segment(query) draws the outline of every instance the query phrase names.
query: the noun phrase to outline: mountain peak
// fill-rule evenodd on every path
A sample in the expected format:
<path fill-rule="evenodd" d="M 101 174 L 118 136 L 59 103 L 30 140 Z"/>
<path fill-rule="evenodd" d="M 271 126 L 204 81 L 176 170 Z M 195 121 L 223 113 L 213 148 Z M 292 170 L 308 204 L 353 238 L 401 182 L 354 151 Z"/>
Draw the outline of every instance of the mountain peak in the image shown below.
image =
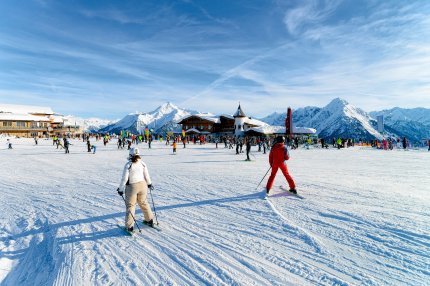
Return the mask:
<path fill-rule="evenodd" d="M 338 97 L 338 98 L 333 99 L 327 106 L 345 106 L 350 104 L 345 100 Z"/>
<path fill-rule="evenodd" d="M 151 113 L 167 114 L 170 113 L 175 110 L 179 110 L 181 108 L 179 108 L 175 105 L 168 101 L 164 103 Z"/>

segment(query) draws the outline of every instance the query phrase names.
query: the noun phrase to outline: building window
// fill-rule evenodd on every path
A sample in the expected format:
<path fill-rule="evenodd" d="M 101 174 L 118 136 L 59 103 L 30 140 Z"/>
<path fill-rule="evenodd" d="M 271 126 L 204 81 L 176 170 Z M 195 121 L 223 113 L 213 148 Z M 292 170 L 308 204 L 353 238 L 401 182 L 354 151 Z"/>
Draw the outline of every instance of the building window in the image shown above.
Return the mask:
<path fill-rule="evenodd" d="M 3 126 L 6 127 L 11 127 L 12 126 L 12 122 L 10 121 L 5 121 L 7 122 L 3 122 Z"/>
<path fill-rule="evenodd" d="M 26 127 L 26 122 L 24 122 L 18 121 L 17 123 L 17 127 Z"/>

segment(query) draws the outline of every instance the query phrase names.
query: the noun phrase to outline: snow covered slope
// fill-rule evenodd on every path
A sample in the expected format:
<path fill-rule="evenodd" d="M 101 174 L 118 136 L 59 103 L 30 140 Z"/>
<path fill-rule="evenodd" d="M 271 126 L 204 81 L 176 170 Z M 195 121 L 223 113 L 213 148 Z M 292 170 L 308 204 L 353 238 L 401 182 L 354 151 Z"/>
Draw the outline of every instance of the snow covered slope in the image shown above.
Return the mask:
<path fill-rule="evenodd" d="M 381 139 L 383 136 L 375 129 L 376 123 L 367 113 L 360 109 L 339 98 L 336 98 L 323 108 L 311 107 L 300 108 L 296 110 L 293 110 L 293 121 L 295 126 L 308 127 L 316 129 L 319 137 L 325 138 L 344 137 L 342 138 L 368 139 L 372 139 L 376 138 Z M 272 125 L 284 125 L 286 114 L 276 113 L 262 119 L 262 120 Z"/>
<path fill-rule="evenodd" d="M 81 126 L 82 127 L 84 131 L 92 132 L 96 132 L 100 129 L 108 125 L 113 124 L 119 120 L 108 120 L 96 118 L 85 118 L 75 117 L 71 115 L 63 117 L 67 120 L 65 123 L 66 126 L 70 125 L 72 126 L 76 124 L 77 126 Z"/>
<path fill-rule="evenodd" d="M 392 108 L 394 109 L 379 111 L 369 113 L 375 118 L 379 115 L 384 115 L 384 125 L 397 134 L 401 137 L 405 136 L 409 139 L 415 141 L 419 141 L 422 139 L 430 138 L 430 109 L 420 108 L 409 109 L 397 108 Z"/>
<path fill-rule="evenodd" d="M 105 127 L 100 130 L 102 132 L 113 132 L 118 133 L 122 130 L 128 130 L 132 132 L 142 132 L 147 127 L 157 132 L 158 130 L 169 131 L 180 128 L 180 125 L 176 124 L 180 119 L 186 116 L 193 114 L 199 114 L 199 112 L 180 108 L 169 102 L 167 102 L 159 107 L 155 110 L 151 112 L 147 113 L 133 113 L 128 115 L 114 124 L 109 125 Z"/>
<path fill-rule="evenodd" d="M 53 146 L 51 140 L 40 140 L 36 147 L 31 139 L 13 139 L 13 150 L 6 150 L 6 138 L 0 140 L 0 206 L 0 284 L 5 285 L 221 285 L 427 285 L 430 280 L 429 263 L 430 230 L 429 217 L 430 201 L 428 167 L 430 151 L 383 151 L 354 148 L 337 150 L 305 149 L 292 150 L 288 166 L 303 199 L 279 190 L 278 186 L 287 184 L 279 173 L 269 201 L 261 200 L 261 188 L 255 189 L 268 168 L 268 154 L 259 153 L 252 146 L 253 162 L 244 162 L 245 155 L 235 155 L 235 151 L 223 148 L 215 149 L 214 145 L 188 145 L 186 149 L 179 148 L 176 156 L 171 155 L 171 147 L 155 141 L 150 150 L 143 144 L 139 145 L 143 159 L 147 163 L 155 188 L 153 196 L 162 233 L 144 227 L 142 234 L 135 237 L 126 237 L 116 224 L 124 218 L 124 203 L 116 192 L 128 150 L 118 150 L 114 140 L 105 147 L 102 142 L 91 142 L 98 146 L 96 154 L 87 153 L 85 142 L 75 140 L 68 155 Z M 136 216 L 140 221 L 143 215 L 139 211 Z"/>

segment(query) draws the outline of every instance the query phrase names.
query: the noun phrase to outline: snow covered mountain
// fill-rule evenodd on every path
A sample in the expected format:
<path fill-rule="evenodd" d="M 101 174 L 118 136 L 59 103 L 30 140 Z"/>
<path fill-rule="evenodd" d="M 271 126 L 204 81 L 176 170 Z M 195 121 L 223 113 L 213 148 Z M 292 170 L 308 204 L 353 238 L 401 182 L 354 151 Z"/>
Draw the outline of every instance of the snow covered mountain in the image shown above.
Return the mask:
<path fill-rule="evenodd" d="M 168 101 L 153 111 L 148 113 L 133 113 L 129 114 L 117 122 L 100 129 L 100 132 L 113 132 L 118 133 L 122 130 L 127 130 L 136 133 L 141 133 L 147 127 L 154 130 L 156 132 L 163 132 L 175 130 L 180 130 L 180 125 L 176 124 L 183 117 L 194 114 L 199 114 L 199 112 L 185 109 L 178 107 Z"/>
<path fill-rule="evenodd" d="M 422 108 L 405 109 L 396 107 L 392 109 L 386 110 L 370 112 L 371 116 L 375 118 L 380 115 L 383 115 L 385 127 L 401 137 L 405 136 L 409 139 L 415 141 L 419 141 L 422 139 L 430 138 L 430 109 Z"/>
<path fill-rule="evenodd" d="M 376 125 L 376 121 L 367 113 L 360 109 L 350 104 L 346 101 L 340 98 L 336 98 L 323 108 L 315 107 L 310 107 L 300 108 L 293 111 L 293 116 L 294 126 L 307 127 L 315 128 L 319 136 L 323 138 L 330 138 L 339 137 L 360 139 L 372 139 L 376 138 L 380 139 L 384 136 L 375 129 Z M 260 120 L 272 125 L 284 125 L 286 113 L 275 113 Z"/>
<path fill-rule="evenodd" d="M 87 118 L 87 119 L 76 117 L 70 115 L 64 117 L 66 126 L 75 126 L 73 125 L 81 126 L 84 131 L 91 132 L 96 132 L 100 129 L 108 125 L 113 124 L 118 120 L 108 120 L 96 118 Z"/>

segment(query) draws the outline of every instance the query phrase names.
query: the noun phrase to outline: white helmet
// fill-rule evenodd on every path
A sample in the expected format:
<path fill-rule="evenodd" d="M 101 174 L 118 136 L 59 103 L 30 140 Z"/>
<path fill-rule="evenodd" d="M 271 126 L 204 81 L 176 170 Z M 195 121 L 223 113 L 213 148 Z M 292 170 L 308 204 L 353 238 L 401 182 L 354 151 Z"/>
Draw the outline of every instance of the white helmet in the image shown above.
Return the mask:
<path fill-rule="evenodd" d="M 138 148 L 131 148 L 129 152 L 129 156 L 131 157 L 133 156 L 140 155 L 139 150 Z"/>

